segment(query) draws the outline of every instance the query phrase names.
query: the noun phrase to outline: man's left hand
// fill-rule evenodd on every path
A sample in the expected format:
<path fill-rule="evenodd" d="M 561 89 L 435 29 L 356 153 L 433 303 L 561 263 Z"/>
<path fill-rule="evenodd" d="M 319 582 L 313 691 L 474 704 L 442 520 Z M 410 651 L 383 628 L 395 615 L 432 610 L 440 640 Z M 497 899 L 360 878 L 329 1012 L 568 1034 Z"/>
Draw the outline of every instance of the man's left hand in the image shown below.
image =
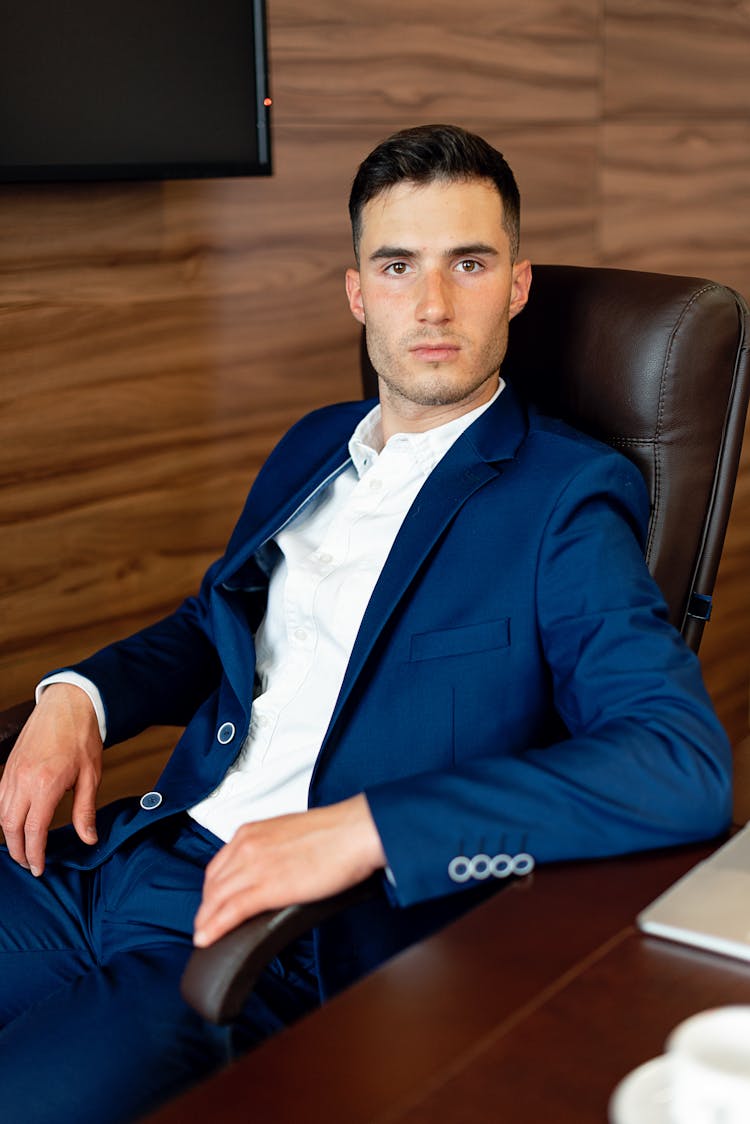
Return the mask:
<path fill-rule="evenodd" d="M 337 804 L 243 825 L 206 867 L 202 902 L 195 919 L 194 944 L 199 947 L 207 946 L 245 920 L 263 911 L 327 897 L 354 885 L 385 865 L 386 857 L 365 796 L 361 794 Z"/>

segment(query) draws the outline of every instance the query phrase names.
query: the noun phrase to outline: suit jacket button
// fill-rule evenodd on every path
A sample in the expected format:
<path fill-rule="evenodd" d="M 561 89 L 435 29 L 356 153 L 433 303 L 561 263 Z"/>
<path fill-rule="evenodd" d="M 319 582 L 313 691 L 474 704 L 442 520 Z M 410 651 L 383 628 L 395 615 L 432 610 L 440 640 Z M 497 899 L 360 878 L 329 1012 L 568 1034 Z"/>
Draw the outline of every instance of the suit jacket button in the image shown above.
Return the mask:
<path fill-rule="evenodd" d="M 470 873 L 473 878 L 480 880 L 484 880 L 488 878 L 492 872 L 492 858 L 488 855 L 484 853 L 480 853 L 473 856 L 470 865 Z"/>
<path fill-rule="evenodd" d="M 493 877 L 500 879 L 508 877 L 514 870 L 514 859 L 509 855 L 505 853 L 500 853 L 493 856 L 490 865 L 490 872 Z"/>
<path fill-rule="evenodd" d="M 513 873 L 519 876 L 527 875 L 533 870 L 536 864 L 533 856 L 526 852 L 522 852 L 515 855 L 513 859 Z"/>
<path fill-rule="evenodd" d="M 154 810 L 162 803 L 163 799 L 162 795 L 156 791 L 151 791 L 142 796 L 140 800 L 140 806 L 145 810 Z"/>
<path fill-rule="evenodd" d="M 217 732 L 217 740 L 223 745 L 230 743 L 233 739 L 235 737 L 236 729 L 233 723 L 229 722 L 224 722 L 219 728 Z"/>
<path fill-rule="evenodd" d="M 471 876 L 471 861 L 468 857 L 460 855 L 453 858 L 448 866 L 448 874 L 451 880 L 458 883 L 462 883 L 468 881 Z"/>

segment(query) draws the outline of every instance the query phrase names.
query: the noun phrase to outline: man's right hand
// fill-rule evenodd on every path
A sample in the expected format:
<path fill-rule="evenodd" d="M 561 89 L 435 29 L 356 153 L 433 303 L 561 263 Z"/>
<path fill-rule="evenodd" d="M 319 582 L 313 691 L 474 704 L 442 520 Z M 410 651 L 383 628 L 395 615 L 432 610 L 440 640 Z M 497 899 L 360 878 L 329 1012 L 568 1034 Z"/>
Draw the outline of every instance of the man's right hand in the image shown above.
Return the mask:
<path fill-rule="evenodd" d="M 37 876 L 43 872 L 48 831 L 56 809 L 66 791 L 73 789 L 72 823 L 80 839 L 87 844 L 96 844 L 95 802 L 101 776 L 103 746 L 94 709 L 86 693 L 78 687 L 67 683 L 53 683 L 44 690 L 38 703 L 20 734 L 6 764 L 0 784 L 0 823 L 9 852 L 13 859 Z"/>

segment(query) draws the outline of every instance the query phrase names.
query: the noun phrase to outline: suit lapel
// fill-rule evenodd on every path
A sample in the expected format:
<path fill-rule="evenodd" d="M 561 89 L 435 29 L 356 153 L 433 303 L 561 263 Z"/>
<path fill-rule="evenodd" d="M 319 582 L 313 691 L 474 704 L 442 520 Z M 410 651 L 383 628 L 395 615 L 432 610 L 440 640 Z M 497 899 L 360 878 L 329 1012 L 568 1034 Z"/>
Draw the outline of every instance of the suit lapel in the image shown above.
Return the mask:
<path fill-rule="evenodd" d="M 315 446 L 294 446 L 282 455 L 275 454 L 268 479 L 259 478 L 232 536 L 212 589 L 212 612 L 214 616 L 216 635 L 221 637 L 221 651 L 224 670 L 236 696 L 246 706 L 250 705 L 255 664 L 255 649 L 241 593 L 256 590 L 262 592 L 268 581 L 255 557 L 260 547 L 271 538 L 335 476 L 349 463 L 348 441 L 357 421 L 373 406 L 371 401 L 332 413 L 327 427 L 317 430 Z"/>
<path fill-rule="evenodd" d="M 348 442 L 357 423 L 375 404 L 371 401 L 348 405 L 335 412 L 314 433 L 315 443 L 289 442 L 289 448 L 275 452 L 261 471 L 257 481 L 250 493 L 245 509 L 230 539 L 225 555 L 225 562 L 217 577 L 217 582 L 231 587 L 242 569 L 261 546 L 271 538 L 347 465 L 350 460 Z"/>
<path fill-rule="evenodd" d="M 429 476 L 404 520 L 363 617 L 332 717 L 313 776 L 314 780 L 325 754 L 326 745 L 350 694 L 380 634 L 435 544 L 468 499 L 503 470 L 503 462 L 513 458 L 526 434 L 528 426 L 525 411 L 510 387 L 506 388 L 495 403 L 462 434 Z"/>

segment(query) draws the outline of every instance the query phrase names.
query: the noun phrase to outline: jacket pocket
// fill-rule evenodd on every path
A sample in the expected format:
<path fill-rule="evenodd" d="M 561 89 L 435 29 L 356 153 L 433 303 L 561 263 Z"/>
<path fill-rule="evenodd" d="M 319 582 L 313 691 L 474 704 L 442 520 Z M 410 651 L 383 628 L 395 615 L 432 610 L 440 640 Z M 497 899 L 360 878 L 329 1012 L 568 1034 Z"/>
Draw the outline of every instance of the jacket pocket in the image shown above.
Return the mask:
<path fill-rule="evenodd" d="M 455 656 L 494 650 L 510 646 L 510 618 L 502 618 L 478 624 L 412 635 L 410 649 L 410 661 L 417 661 Z"/>

